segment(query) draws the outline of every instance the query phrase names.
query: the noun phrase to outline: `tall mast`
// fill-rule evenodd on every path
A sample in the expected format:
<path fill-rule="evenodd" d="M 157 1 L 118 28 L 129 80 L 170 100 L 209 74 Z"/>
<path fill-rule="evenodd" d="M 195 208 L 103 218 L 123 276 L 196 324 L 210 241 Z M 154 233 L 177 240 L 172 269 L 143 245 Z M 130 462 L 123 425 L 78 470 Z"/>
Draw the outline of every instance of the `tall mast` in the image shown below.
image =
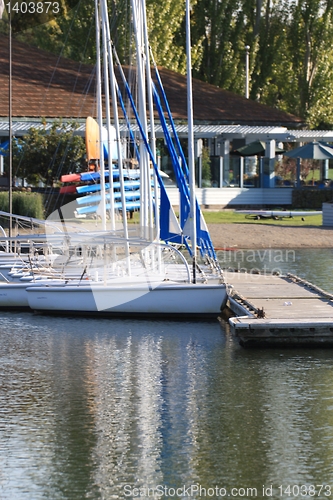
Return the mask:
<path fill-rule="evenodd" d="M 107 47 L 107 40 L 108 34 L 106 25 L 105 21 L 104 4 L 102 3 L 101 7 L 102 29 L 102 37 L 103 59 L 104 83 L 105 101 L 106 123 L 107 132 L 108 156 L 109 180 L 110 207 L 109 214 L 110 214 L 111 230 L 114 231 L 116 226 L 115 221 L 114 198 L 113 175 L 112 169 L 113 167 L 112 162 L 111 139 L 111 126 L 110 103 L 109 80 L 108 58 Z"/>
<path fill-rule="evenodd" d="M 106 213 L 105 190 L 105 179 L 104 158 L 103 143 L 102 130 L 103 126 L 102 105 L 102 95 L 101 72 L 100 49 L 100 32 L 101 26 L 99 10 L 98 0 L 95 0 L 95 9 L 96 31 L 96 70 L 97 92 L 97 116 L 99 127 L 99 139 L 100 161 L 100 174 L 101 194 L 100 213 L 102 220 L 102 230 L 106 232 Z"/>
<path fill-rule="evenodd" d="M 12 235 L 12 186 L 13 182 L 12 159 L 13 159 L 12 152 L 12 39 L 11 4 L 9 6 L 9 69 L 9 211 L 10 215 L 9 220 L 9 237 L 13 236 Z M 10 250 L 11 248 L 11 242 L 10 244 Z"/>
<path fill-rule="evenodd" d="M 192 83 L 191 45 L 190 22 L 190 0 L 186 0 L 186 42 L 187 64 L 187 101 L 188 123 L 188 158 L 189 176 L 190 198 L 190 219 L 192 236 L 193 268 L 193 282 L 196 283 L 196 269 L 197 251 L 196 249 L 197 245 L 196 216 L 195 178 L 194 149 L 193 115 Z"/>
<path fill-rule="evenodd" d="M 147 24 L 146 11 L 146 5 L 145 0 L 141 0 L 142 18 L 143 36 L 145 55 L 146 76 L 147 82 L 147 95 L 149 111 L 150 131 L 150 146 L 155 162 L 156 160 L 156 147 L 155 130 L 153 106 L 152 88 L 152 84 L 150 62 L 150 52 L 149 48 Z M 153 208 L 152 193 L 150 185 L 150 166 L 149 164 L 148 173 L 148 189 L 149 211 L 149 222 L 150 240 L 153 241 Z M 154 175 L 154 184 L 155 206 L 155 218 L 157 233 L 159 237 L 159 218 L 157 210 L 158 202 L 157 179 L 155 172 Z"/>
<path fill-rule="evenodd" d="M 127 267 L 129 275 L 131 275 L 130 256 L 130 251 L 128 239 L 128 229 L 126 207 L 126 203 L 124 183 L 123 166 L 121 145 L 121 141 L 117 102 L 117 89 L 118 89 L 115 75 L 111 42 L 109 22 L 107 6 L 107 0 L 102 0 L 102 20 L 104 28 L 105 38 L 108 57 L 110 82 L 113 111 L 114 124 L 116 133 L 116 139 L 118 162 L 119 177 L 120 185 L 122 209 L 122 215 L 123 227 L 125 242 L 125 253 L 128 266 Z M 112 163 L 109 158 L 109 172 L 110 184 L 112 177 Z M 114 193 L 110 193 L 112 197 Z"/>
<path fill-rule="evenodd" d="M 138 101 L 138 106 L 139 116 L 143 129 L 145 135 L 148 136 L 148 128 L 146 110 L 146 96 L 144 64 L 144 56 L 143 48 L 144 42 L 143 37 L 142 14 L 142 3 L 138 0 L 132 0 L 132 14 L 136 48 L 137 64 Z M 149 163 L 149 157 L 146 148 L 141 138 L 139 147 L 140 153 L 140 199 L 141 203 L 140 212 L 140 224 L 143 232 L 142 236 L 147 239 L 149 238 L 148 230 L 149 226 L 149 203 L 151 195 L 148 190 L 151 190 L 150 182 Z"/>

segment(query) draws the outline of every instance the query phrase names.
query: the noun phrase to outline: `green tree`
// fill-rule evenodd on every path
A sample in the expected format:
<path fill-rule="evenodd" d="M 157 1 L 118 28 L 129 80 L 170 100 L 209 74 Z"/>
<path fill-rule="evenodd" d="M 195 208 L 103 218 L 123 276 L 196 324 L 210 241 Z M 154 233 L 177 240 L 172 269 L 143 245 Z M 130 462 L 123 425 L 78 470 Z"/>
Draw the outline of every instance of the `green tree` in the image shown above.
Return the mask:
<path fill-rule="evenodd" d="M 273 3 L 268 0 L 263 8 L 259 2 L 256 7 L 261 8 L 260 13 L 258 10 L 255 22 L 253 21 L 250 31 L 251 35 L 248 39 L 251 52 L 251 87 L 250 98 L 254 99 L 274 107 L 281 107 L 281 101 L 283 89 L 283 83 L 286 77 L 286 71 L 288 67 L 285 60 L 285 56 L 287 37 L 285 28 L 287 21 L 287 17 L 283 2 L 279 2 Z"/>
<path fill-rule="evenodd" d="M 244 95 L 245 83 L 245 46 L 250 45 L 250 98 L 300 116 L 312 127 L 333 127 L 333 33 L 332 27 L 333 0 L 231 0 L 193 0 L 191 20 L 192 30 L 192 59 L 195 77 L 228 90 Z M 46 23 L 15 34 L 23 40 L 36 43 L 39 47 L 85 63 L 96 63 L 94 4 L 91 0 L 62 0 L 60 14 Z M 185 1 L 173 0 L 147 0 L 147 19 L 150 43 L 157 65 L 185 74 L 186 66 L 185 33 Z M 112 40 L 123 65 L 135 62 L 132 26 L 131 0 L 110 0 L 108 5 Z M 0 21 L 0 30 L 6 24 Z"/>
<path fill-rule="evenodd" d="M 185 25 L 185 3 L 178 0 L 166 0 L 162 2 L 158 2 L 155 0 L 147 0 L 147 16 L 149 36 L 149 41 L 157 64 L 174 71 L 184 74 L 186 71 L 186 48 Z M 192 66 L 197 67 L 201 61 L 203 52 L 202 47 L 202 37 L 196 38 L 192 37 Z M 194 26 L 196 19 L 192 16 L 191 22 Z M 192 8 L 196 3 L 196 1 L 192 1 Z"/>
<path fill-rule="evenodd" d="M 49 51 L 67 58 L 89 64 L 95 64 L 96 58 L 95 25 L 94 3 L 90 0 L 80 0 L 78 1 L 67 2 L 67 8 L 63 9 L 59 15 L 54 17 L 49 23 L 42 24 L 35 27 L 20 34 L 19 37 L 22 41 L 26 41 L 35 45 L 42 49 Z"/>
<path fill-rule="evenodd" d="M 70 129 L 59 122 L 54 122 L 48 131 L 46 127 L 40 128 L 31 128 L 26 136 L 13 143 L 13 171 L 17 177 L 25 179 L 30 183 L 34 185 L 41 181 L 48 186 L 52 186 L 63 174 L 70 172 L 78 171 L 83 165 L 83 157 L 85 153 L 85 146 L 83 138 L 74 134 L 75 126 L 73 123 Z"/>
<path fill-rule="evenodd" d="M 202 185 L 203 187 L 212 185 L 211 184 L 211 165 L 209 149 L 208 147 L 203 147 L 202 150 L 202 156 L 201 160 L 202 170 Z"/>
<path fill-rule="evenodd" d="M 289 51 L 289 57 L 292 82 L 288 96 L 288 100 L 295 110 L 296 114 L 306 119 L 310 125 L 316 126 L 320 120 L 333 122 L 333 116 L 332 111 L 328 112 L 327 105 L 332 102 L 332 79 L 333 57 L 332 47 L 333 39 L 332 27 L 333 4 L 331 0 L 320 1 L 316 0 L 301 0 L 297 3 L 292 3 L 290 9 L 290 18 L 288 38 L 290 42 Z"/>
<path fill-rule="evenodd" d="M 20 33 L 19 38 L 34 44 L 41 48 L 84 63 L 95 63 L 96 58 L 95 37 L 95 20 L 94 3 L 89 0 L 81 0 L 73 4 L 73 8 L 64 8 L 59 16 L 46 23 Z M 185 12 L 185 4 L 176 0 L 167 0 L 160 2 L 153 0 L 147 0 L 147 19 L 149 34 L 149 41 L 157 64 L 173 70 L 184 73 L 186 68 L 184 24 Z M 134 60 L 134 46 L 131 7 L 131 0 L 112 0 L 108 3 L 111 38 L 122 64 L 131 64 Z M 192 47 L 194 65 L 201 58 L 201 40 Z"/>
<path fill-rule="evenodd" d="M 194 43 L 198 43 L 202 39 L 203 55 L 201 61 L 200 67 L 194 71 L 194 75 L 200 79 L 221 87 L 239 92 L 244 92 L 244 79 L 238 76 L 243 72 L 241 56 L 245 45 L 244 17 L 245 13 L 239 0 L 198 0 L 194 8 L 193 17 L 194 18 L 192 30 Z"/>
<path fill-rule="evenodd" d="M 203 37 L 203 56 L 201 64 L 195 74 L 198 78 L 229 90 L 243 94 L 245 86 L 245 45 L 250 45 L 250 98 L 300 116 L 312 127 L 322 126 L 326 127 L 333 123 L 332 93 L 333 67 L 333 33 L 331 29 L 333 10 L 332 0 L 310 0 L 290 1 L 282 0 L 261 2 L 263 0 L 198 0 L 194 9 L 195 13 L 194 33 L 197 38 Z"/>

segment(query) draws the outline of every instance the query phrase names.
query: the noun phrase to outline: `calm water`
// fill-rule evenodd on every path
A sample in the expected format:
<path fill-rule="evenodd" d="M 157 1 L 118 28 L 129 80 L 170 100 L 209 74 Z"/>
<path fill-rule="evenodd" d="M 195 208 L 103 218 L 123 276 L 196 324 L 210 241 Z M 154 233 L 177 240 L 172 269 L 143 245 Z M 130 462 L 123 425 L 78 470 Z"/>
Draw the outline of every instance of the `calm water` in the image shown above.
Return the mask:
<path fill-rule="evenodd" d="M 225 323 L 201 323 L 54 318 L 26 313 L 2 313 L 0 327 L 0 500 L 42 499 L 211 498 L 332 498 L 333 493 L 333 350 L 244 350 L 233 340 Z M 333 251 L 297 251 L 294 259 L 279 264 L 332 292 Z M 246 259 L 253 256 L 249 252 L 237 257 L 250 268 L 259 265 Z M 259 264 L 276 264 L 272 256 L 260 254 Z"/>

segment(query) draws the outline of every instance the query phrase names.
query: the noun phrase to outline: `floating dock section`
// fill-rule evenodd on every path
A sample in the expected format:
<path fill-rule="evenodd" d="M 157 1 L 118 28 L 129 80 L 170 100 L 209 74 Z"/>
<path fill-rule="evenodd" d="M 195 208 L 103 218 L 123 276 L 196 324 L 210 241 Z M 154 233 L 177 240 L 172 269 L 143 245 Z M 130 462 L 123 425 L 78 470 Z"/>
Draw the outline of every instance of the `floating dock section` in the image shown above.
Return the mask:
<path fill-rule="evenodd" d="M 225 280 L 229 285 L 229 296 L 227 306 L 236 315 L 228 320 L 233 333 L 243 347 L 305 346 L 318 347 L 333 347 L 333 295 L 306 281 L 291 274 L 280 276 L 268 274 L 260 274 L 229 272 L 225 272 Z"/>

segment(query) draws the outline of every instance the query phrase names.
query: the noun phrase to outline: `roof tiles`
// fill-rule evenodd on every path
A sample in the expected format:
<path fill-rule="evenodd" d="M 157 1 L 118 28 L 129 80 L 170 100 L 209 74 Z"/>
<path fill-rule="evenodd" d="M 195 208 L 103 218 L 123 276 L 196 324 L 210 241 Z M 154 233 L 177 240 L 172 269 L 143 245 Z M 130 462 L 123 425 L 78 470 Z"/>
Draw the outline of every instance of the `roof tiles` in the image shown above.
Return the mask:
<path fill-rule="evenodd" d="M 17 118 L 21 117 L 34 118 L 85 118 L 90 115 L 95 116 L 96 112 L 95 85 L 95 67 L 69 60 L 13 40 L 12 45 L 12 116 Z M 303 125 L 301 119 L 279 110 L 271 108 L 233 93 L 194 79 L 193 84 L 193 110 L 195 122 L 209 124 L 240 124 L 270 126 L 275 125 L 295 128 Z M 186 77 L 165 69 L 159 69 L 174 120 L 187 121 Z M 8 38 L 0 34 L 0 117 L 8 116 L 9 73 L 8 52 Z"/>

